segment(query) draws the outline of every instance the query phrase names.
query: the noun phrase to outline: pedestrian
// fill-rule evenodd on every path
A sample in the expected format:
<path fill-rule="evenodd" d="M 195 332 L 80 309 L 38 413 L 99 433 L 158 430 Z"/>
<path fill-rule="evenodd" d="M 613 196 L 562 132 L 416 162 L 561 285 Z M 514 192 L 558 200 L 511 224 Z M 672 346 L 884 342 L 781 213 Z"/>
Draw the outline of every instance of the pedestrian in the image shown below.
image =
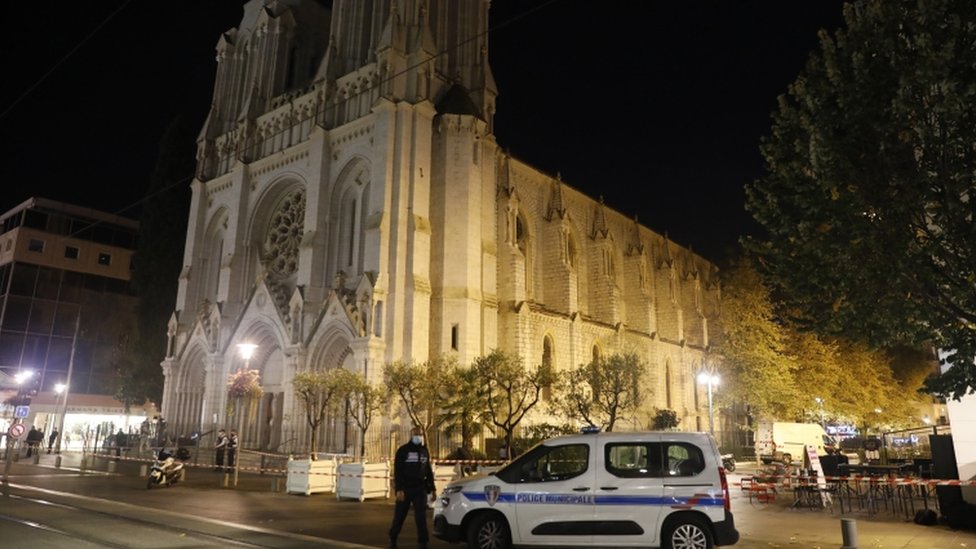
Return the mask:
<path fill-rule="evenodd" d="M 26 456 L 31 457 L 36 450 L 38 445 L 43 439 L 43 433 L 35 428 L 35 426 L 32 426 L 28 433 L 26 438 L 27 446 L 27 452 Z"/>
<path fill-rule="evenodd" d="M 56 440 L 57 440 L 59 433 L 57 429 L 58 428 L 54 428 L 49 436 L 48 441 L 48 446 L 47 453 L 50 454 L 52 453 L 52 449 Z"/>
<path fill-rule="evenodd" d="M 125 434 L 120 427 L 114 438 L 115 446 L 115 451 L 116 461 L 119 461 L 121 455 L 121 451 L 124 446 L 126 446 L 127 438 Z"/>
<path fill-rule="evenodd" d="M 166 420 L 160 415 L 157 420 L 156 431 L 157 440 L 156 441 L 156 445 L 160 447 L 165 447 L 168 440 L 166 430 Z"/>
<path fill-rule="evenodd" d="M 225 452 L 227 448 L 229 440 L 225 430 L 221 428 L 216 435 L 215 444 L 215 466 L 214 470 L 218 471 L 223 469 L 224 463 Z"/>
<path fill-rule="evenodd" d="M 230 433 L 226 447 L 227 466 L 227 470 L 234 468 L 239 440 L 236 430 L 232 429 Z"/>
<path fill-rule="evenodd" d="M 150 423 L 148 417 L 140 424 L 139 437 L 139 454 L 142 455 L 149 449 L 151 432 Z"/>
<path fill-rule="evenodd" d="M 411 432 L 411 439 L 397 450 L 394 463 L 395 510 L 392 524 L 389 531 L 390 549 L 396 549 L 398 536 L 411 506 L 413 506 L 419 546 L 420 549 L 426 549 L 429 538 L 427 523 L 427 497 L 435 492 L 434 478 L 428 450 L 424 443 L 422 432 L 419 427 L 414 427 Z"/>

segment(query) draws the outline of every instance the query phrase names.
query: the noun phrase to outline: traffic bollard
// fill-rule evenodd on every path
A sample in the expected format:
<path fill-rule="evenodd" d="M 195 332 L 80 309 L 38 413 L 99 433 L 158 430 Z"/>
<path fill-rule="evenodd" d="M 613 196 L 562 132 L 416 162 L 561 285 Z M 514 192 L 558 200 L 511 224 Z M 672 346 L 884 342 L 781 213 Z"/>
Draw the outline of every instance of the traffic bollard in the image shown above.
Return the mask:
<path fill-rule="evenodd" d="M 856 520 L 851 518 L 842 518 L 841 521 L 843 544 L 842 549 L 857 549 L 858 545 Z"/>
<path fill-rule="evenodd" d="M 33 456 L 33 464 L 39 464 L 40 453 L 34 453 Z"/>
<path fill-rule="evenodd" d="M 140 466 L 140 474 L 139 472 L 140 477 L 145 477 L 149 474 L 148 473 L 147 465 L 143 464 L 141 465 Z"/>
<path fill-rule="evenodd" d="M 117 465 L 115 461 L 110 461 L 108 462 L 107 471 L 109 473 L 115 473 L 116 471 L 116 467 Z"/>

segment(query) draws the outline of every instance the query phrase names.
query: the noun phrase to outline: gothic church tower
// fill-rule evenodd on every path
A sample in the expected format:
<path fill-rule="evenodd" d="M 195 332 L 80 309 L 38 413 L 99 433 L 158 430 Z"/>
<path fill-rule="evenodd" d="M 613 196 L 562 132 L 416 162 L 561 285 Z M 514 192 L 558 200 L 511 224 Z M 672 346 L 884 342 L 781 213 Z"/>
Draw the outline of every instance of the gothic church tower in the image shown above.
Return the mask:
<path fill-rule="evenodd" d="M 545 361 L 565 370 L 603 354 L 635 349 L 656 369 L 648 381 L 661 401 L 692 419 L 700 414 L 695 389 L 685 377 L 703 361 L 709 345 L 706 329 L 684 330 L 680 318 L 706 319 L 718 309 L 712 265 L 586 196 L 500 152 L 491 128 L 497 92 L 488 62 L 488 0 L 333 0 L 250 0 L 238 27 L 225 32 L 215 45 L 218 63 L 211 110 L 198 138 L 197 168 L 177 304 L 170 325 L 162 410 L 172 429 L 187 433 L 227 425 L 227 377 L 245 364 L 260 371 L 265 394 L 242 436 L 248 448 L 299 450 L 310 434 L 290 383 L 297 372 L 346 367 L 379 384 L 385 362 L 420 362 L 448 352 L 465 365 L 498 347 L 519 354 L 529 366 Z M 331 418 L 320 434 L 324 449 L 336 452 L 359 447 L 345 418 Z M 657 279 L 675 273 L 670 298 L 660 300 Z M 238 343 L 256 343 L 257 354 L 245 362 L 237 353 Z M 399 421 L 390 416 L 377 430 L 388 433 Z"/>

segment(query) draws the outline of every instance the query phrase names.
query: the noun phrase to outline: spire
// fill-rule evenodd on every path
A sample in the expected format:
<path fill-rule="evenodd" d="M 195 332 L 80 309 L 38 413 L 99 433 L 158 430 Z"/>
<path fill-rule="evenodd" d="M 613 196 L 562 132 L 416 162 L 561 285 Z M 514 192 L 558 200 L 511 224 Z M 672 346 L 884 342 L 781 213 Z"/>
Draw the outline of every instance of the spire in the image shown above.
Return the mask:
<path fill-rule="evenodd" d="M 404 29 L 398 9 L 397 2 L 394 0 L 391 4 L 391 10 L 389 15 L 378 40 L 375 49 L 377 53 L 392 49 L 401 51 L 405 51 L 406 42 Z"/>

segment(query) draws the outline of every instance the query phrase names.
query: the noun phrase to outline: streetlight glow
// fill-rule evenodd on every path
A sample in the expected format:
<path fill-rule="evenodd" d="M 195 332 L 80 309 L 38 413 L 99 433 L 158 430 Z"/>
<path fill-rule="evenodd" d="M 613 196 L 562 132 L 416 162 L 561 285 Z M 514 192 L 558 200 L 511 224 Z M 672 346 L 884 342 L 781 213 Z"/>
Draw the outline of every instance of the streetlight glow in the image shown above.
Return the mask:
<path fill-rule="evenodd" d="M 815 402 L 819 405 L 820 413 L 821 425 L 826 432 L 825 414 L 824 407 L 825 400 L 820 397 L 815 397 Z"/>
<path fill-rule="evenodd" d="M 246 370 L 248 366 L 247 362 L 253 357 L 254 353 L 258 346 L 256 344 L 248 343 L 238 343 L 237 346 L 239 353 L 240 357 L 246 361 L 245 368 Z"/>
<path fill-rule="evenodd" d="M 243 398 L 238 396 L 238 426 L 237 433 L 238 439 L 236 447 L 234 450 L 234 486 L 238 486 L 239 471 L 239 467 L 243 445 Z M 236 345 L 240 356 L 245 362 L 243 369 L 249 371 L 249 362 L 258 346 L 252 343 L 240 343 Z M 225 477 L 225 485 L 226 483 L 226 475 Z"/>
<path fill-rule="evenodd" d="M 720 382 L 720 378 L 716 373 L 701 371 L 697 377 L 697 381 L 701 384 L 707 386 L 708 407 L 709 425 L 709 430 L 714 438 L 714 419 L 713 396 L 713 387 L 717 387 Z"/>

